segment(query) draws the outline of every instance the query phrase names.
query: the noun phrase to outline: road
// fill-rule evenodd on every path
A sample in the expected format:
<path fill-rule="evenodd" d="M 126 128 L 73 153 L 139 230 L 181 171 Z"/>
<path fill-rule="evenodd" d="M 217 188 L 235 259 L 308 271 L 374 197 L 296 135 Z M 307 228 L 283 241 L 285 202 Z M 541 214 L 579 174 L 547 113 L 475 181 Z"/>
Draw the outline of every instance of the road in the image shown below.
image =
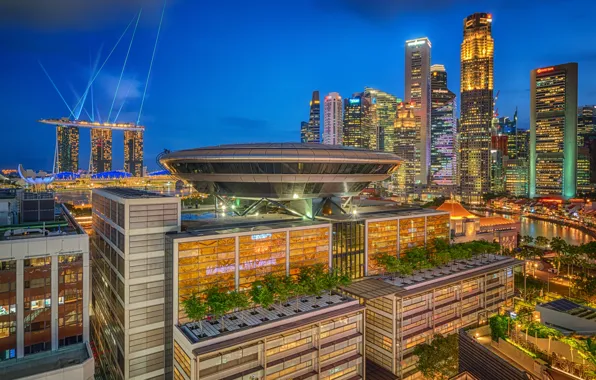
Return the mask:
<path fill-rule="evenodd" d="M 545 292 L 551 292 L 559 294 L 563 296 L 569 296 L 569 281 L 566 279 L 549 272 L 547 270 L 553 267 L 549 262 L 543 261 L 539 262 L 537 267 L 531 267 L 530 263 L 528 266 L 527 273 L 528 277 L 532 277 L 541 281 L 545 284 L 544 289 Z"/>

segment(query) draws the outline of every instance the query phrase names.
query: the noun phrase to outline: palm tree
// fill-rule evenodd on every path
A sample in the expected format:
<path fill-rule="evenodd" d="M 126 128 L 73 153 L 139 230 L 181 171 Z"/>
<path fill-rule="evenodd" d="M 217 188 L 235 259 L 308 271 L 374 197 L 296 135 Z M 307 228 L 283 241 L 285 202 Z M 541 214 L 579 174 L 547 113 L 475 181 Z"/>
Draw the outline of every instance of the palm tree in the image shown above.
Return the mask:
<path fill-rule="evenodd" d="M 535 238 L 535 242 L 538 247 L 543 249 L 547 247 L 549 243 L 549 239 L 543 236 L 539 236 Z"/>
<path fill-rule="evenodd" d="M 524 235 L 522 238 L 522 244 L 525 245 L 529 245 L 533 243 L 534 242 L 534 238 L 533 237 L 528 235 Z"/>
<path fill-rule="evenodd" d="M 553 251 L 554 251 L 556 255 L 556 259 L 557 271 L 561 270 L 560 269 L 561 259 L 565 253 L 566 252 L 568 251 L 568 247 L 569 247 L 566 241 L 559 237 L 554 237 L 551 241 L 551 247 Z"/>

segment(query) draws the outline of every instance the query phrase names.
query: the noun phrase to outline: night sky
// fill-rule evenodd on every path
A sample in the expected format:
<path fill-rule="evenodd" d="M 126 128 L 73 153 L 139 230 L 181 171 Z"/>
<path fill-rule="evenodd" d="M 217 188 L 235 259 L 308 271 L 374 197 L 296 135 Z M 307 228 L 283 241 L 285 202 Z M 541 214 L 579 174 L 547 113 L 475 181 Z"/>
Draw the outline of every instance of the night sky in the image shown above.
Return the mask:
<path fill-rule="evenodd" d="M 596 104 L 596 30 L 594 26 L 595 2 L 574 0 L 496 0 L 492 1 L 470 0 L 217 0 L 168 0 L 141 121 L 147 128 L 145 135 L 145 163 L 155 169 L 155 156 L 165 148 L 173 150 L 225 143 L 299 141 L 300 121 L 308 119 L 308 104 L 312 90 L 319 89 L 322 95 L 335 90 L 344 97 L 370 86 L 404 97 L 404 40 L 427 35 L 432 42 L 432 63 L 445 64 L 449 77 L 449 88 L 459 96 L 459 57 L 463 18 L 475 12 L 493 13 L 493 36 L 495 40 L 495 90 L 501 90 L 497 106 L 501 116 L 512 116 L 517 105 L 521 128 L 529 128 L 529 73 L 532 68 L 575 61 L 580 69 L 579 104 Z M 118 95 L 114 101 L 114 94 L 132 34 L 132 26 L 122 40 L 94 84 L 94 102 L 102 119 L 106 118 L 113 100 L 112 119 L 123 103 L 119 121 L 136 121 L 161 13 L 162 0 L 17 0 L 0 2 L 0 97 L 1 133 L 0 168 L 16 167 L 21 162 L 26 168 L 51 170 L 56 130 L 51 126 L 35 123 L 37 119 L 67 116 L 69 112 L 37 62 L 43 64 L 72 108 L 86 87 L 92 64 L 100 53 L 100 65 L 140 8 L 142 13 Z M 114 133 L 114 170 L 123 167 L 122 133 Z M 81 167 L 86 168 L 89 155 L 89 130 L 81 130 Z M 89 97 L 85 107 L 91 113 Z"/>

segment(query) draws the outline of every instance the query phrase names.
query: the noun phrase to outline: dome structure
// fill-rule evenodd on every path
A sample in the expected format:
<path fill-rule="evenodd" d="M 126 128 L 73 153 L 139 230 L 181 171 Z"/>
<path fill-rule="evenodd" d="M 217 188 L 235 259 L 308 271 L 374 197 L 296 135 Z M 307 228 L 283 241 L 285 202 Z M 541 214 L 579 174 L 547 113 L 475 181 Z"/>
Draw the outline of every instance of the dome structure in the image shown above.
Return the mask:
<path fill-rule="evenodd" d="M 224 145 L 178 151 L 165 154 L 160 158 L 161 164 L 175 176 L 191 184 L 197 191 L 202 192 L 247 199 L 260 199 L 285 200 L 358 195 L 370 182 L 386 180 L 399 166 L 402 160 L 393 153 L 371 151 L 340 146 L 317 144 L 287 143 L 261 143 L 257 144 L 244 144 Z"/>
<path fill-rule="evenodd" d="M 50 174 L 43 171 L 35 172 L 32 170 L 25 170 L 22 165 L 18 165 L 18 173 L 21 178 L 28 184 L 36 186 L 47 185 L 53 182 L 55 178 L 55 174 Z"/>
<path fill-rule="evenodd" d="M 92 175 L 91 178 L 94 179 L 115 179 L 128 178 L 132 177 L 132 174 L 127 172 L 121 171 L 109 171 L 107 172 L 97 173 Z"/>

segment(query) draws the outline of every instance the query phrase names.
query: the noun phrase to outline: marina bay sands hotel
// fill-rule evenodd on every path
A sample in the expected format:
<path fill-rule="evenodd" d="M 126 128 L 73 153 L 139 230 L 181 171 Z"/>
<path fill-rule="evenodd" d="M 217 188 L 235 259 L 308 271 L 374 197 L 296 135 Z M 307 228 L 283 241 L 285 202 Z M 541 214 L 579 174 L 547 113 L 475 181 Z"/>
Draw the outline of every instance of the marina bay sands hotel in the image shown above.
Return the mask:
<path fill-rule="evenodd" d="M 43 119 L 39 122 L 56 126 L 56 144 L 53 169 L 55 173 L 70 172 L 78 172 L 79 166 L 80 128 L 91 128 L 91 154 L 89 170 L 92 174 L 112 171 L 112 131 L 117 130 L 124 131 L 124 171 L 130 173 L 134 176 L 142 176 L 143 166 L 143 136 L 145 128 L 134 123 L 108 123 L 92 122 L 63 118 L 61 119 Z"/>

